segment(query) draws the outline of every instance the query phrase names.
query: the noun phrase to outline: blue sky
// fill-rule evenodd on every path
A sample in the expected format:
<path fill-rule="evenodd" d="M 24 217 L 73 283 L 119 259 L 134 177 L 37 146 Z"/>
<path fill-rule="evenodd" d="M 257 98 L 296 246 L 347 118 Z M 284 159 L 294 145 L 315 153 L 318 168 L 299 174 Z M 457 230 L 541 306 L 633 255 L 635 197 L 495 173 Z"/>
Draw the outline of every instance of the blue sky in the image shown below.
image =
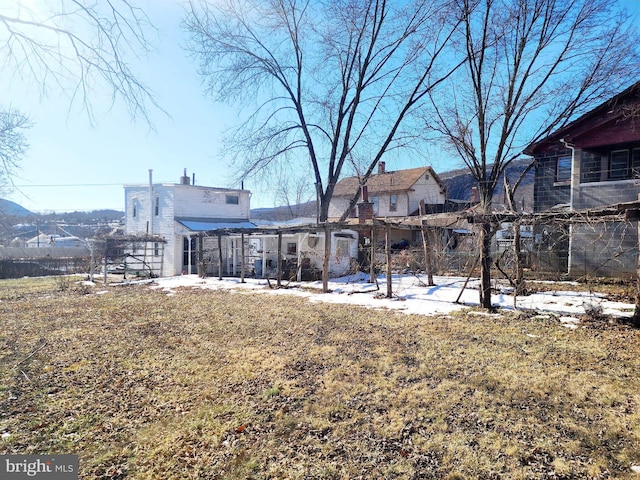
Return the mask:
<path fill-rule="evenodd" d="M 179 25 L 183 13 L 178 0 L 150 0 L 146 3 L 150 18 L 160 32 L 156 45 L 157 51 L 133 69 L 155 94 L 158 103 L 170 116 L 158 111 L 151 111 L 156 130 L 151 130 L 143 120 L 133 121 L 122 103 L 118 101 L 112 108 L 110 94 L 104 86 L 94 91 L 91 100 L 94 109 L 95 125 L 91 125 L 87 116 L 78 105 L 70 106 L 69 99 L 63 91 L 52 89 L 42 98 L 36 86 L 30 87 L 17 79 L 7 84 L 6 77 L 0 79 L 3 106 L 10 105 L 28 115 L 34 124 L 27 134 L 30 146 L 15 179 L 16 191 L 3 196 L 33 211 L 42 212 L 124 208 L 123 184 L 148 182 L 148 170 L 153 169 L 153 182 L 177 182 L 185 168 L 196 176 L 196 184 L 223 187 L 240 187 L 231 183 L 231 170 L 221 159 L 221 138 L 225 129 L 235 124 L 237 119 L 233 110 L 204 96 L 202 83 L 197 73 L 197 64 L 181 49 L 185 39 Z M 274 206 L 273 194 L 248 183 L 244 186 L 252 191 L 252 208 Z M 428 152 L 424 157 L 407 159 L 405 164 L 394 163 L 393 168 L 410 168 L 430 162 L 437 172 L 460 166 L 428 161 Z M 640 10 L 640 0 L 623 0 L 636 11 Z M 25 3 L 36 3 L 42 0 L 21 0 Z"/>
<path fill-rule="evenodd" d="M 179 24 L 182 13 L 177 1 L 153 0 L 148 14 L 160 32 L 156 51 L 139 65 L 132 65 L 133 69 L 155 94 L 158 103 L 170 116 L 156 110 L 151 110 L 155 131 L 142 120 L 133 121 L 122 103 L 118 102 L 111 108 L 110 92 L 104 87 L 95 90 L 91 98 L 95 119 L 93 127 L 78 104 L 71 108 L 66 93 L 52 88 L 46 96 L 41 98 L 37 88 L 31 88 L 16 79 L 8 85 L 2 85 L 5 103 L 8 94 L 11 106 L 28 115 L 34 124 L 27 134 L 30 146 L 15 180 L 16 190 L 5 197 L 33 211 L 56 211 L 89 210 L 105 208 L 124 209 L 123 184 L 148 183 L 148 170 L 153 169 L 154 182 L 177 182 L 186 167 L 189 174 L 195 173 L 197 185 L 237 187 L 229 183 L 229 169 L 218 160 L 221 133 L 235 121 L 235 114 L 223 105 L 217 105 L 203 95 L 201 81 L 197 74 L 197 67 L 181 47 L 183 40 Z M 261 204 L 268 206 L 273 203 L 266 195 Z M 257 194 L 251 203 L 258 204 Z"/>

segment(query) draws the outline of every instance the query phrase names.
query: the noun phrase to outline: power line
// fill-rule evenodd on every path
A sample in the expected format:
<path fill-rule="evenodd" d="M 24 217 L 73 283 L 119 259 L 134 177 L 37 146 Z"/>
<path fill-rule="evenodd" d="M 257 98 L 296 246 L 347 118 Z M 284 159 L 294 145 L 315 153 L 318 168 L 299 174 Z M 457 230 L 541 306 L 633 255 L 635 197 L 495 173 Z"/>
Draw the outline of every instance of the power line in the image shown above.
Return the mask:
<path fill-rule="evenodd" d="M 48 188 L 57 187 L 66 187 L 64 188 L 73 187 L 84 187 L 107 186 L 123 186 L 123 183 L 85 183 L 83 184 L 49 184 L 35 185 L 31 184 L 21 185 L 16 184 L 15 187 L 24 188 L 35 188 L 44 187 Z"/>

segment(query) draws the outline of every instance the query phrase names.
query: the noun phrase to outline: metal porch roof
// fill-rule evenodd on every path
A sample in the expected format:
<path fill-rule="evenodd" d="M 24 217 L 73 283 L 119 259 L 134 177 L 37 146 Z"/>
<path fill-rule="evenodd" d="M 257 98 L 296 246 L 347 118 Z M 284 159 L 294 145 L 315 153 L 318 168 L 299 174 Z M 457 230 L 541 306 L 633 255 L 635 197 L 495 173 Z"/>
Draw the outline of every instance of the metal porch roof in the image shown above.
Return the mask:
<path fill-rule="evenodd" d="M 254 229 L 258 227 L 255 224 L 247 220 L 223 219 L 204 219 L 182 218 L 175 218 L 176 221 L 191 231 L 198 232 L 231 229 Z"/>

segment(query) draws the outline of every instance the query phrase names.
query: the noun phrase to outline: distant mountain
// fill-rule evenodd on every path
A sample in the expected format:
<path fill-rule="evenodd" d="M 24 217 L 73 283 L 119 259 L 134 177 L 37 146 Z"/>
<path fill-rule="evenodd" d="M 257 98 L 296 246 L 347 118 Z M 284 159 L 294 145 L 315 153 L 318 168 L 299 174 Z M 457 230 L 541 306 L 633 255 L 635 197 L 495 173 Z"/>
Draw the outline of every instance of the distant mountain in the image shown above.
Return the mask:
<path fill-rule="evenodd" d="M 316 217 L 316 202 L 314 201 L 288 206 L 282 206 L 270 208 L 261 208 L 251 209 L 251 219 L 258 220 L 283 221 L 303 217 Z"/>
<path fill-rule="evenodd" d="M 12 201 L 4 199 L 0 199 L 0 215 L 18 217 L 28 217 L 37 215 L 27 209 L 16 203 Z"/>
<path fill-rule="evenodd" d="M 472 176 L 468 169 L 464 168 L 441 173 L 437 173 L 447 188 L 449 198 L 468 201 L 469 200 L 472 187 L 477 185 L 476 181 Z M 533 211 L 533 197 L 534 169 L 530 168 L 515 194 L 517 204 L 525 211 Z M 531 162 L 527 159 L 513 161 L 506 169 L 507 177 L 513 185 Z M 494 204 L 505 203 L 503 182 L 501 178 L 496 187 L 494 194 Z"/>

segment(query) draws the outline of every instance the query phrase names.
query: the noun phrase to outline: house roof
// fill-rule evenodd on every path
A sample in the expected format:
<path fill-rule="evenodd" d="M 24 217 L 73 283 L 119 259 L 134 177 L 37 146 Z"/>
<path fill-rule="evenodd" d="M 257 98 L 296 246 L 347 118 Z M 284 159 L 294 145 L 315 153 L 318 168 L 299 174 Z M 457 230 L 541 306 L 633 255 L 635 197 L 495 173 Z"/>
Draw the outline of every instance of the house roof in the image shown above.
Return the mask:
<path fill-rule="evenodd" d="M 418 180 L 427 173 L 433 177 L 443 191 L 447 189 L 435 172 L 430 166 L 416 168 L 386 172 L 371 175 L 366 183 L 370 195 L 374 195 L 384 193 L 397 193 L 411 191 Z M 333 192 L 334 197 L 352 197 L 360 188 L 360 177 L 354 176 L 344 178 L 337 183 Z"/>
<path fill-rule="evenodd" d="M 253 229 L 257 228 L 257 225 L 245 219 L 221 219 L 203 218 L 181 217 L 174 219 L 179 223 L 191 231 L 198 232 L 231 229 Z"/>
<path fill-rule="evenodd" d="M 563 127 L 525 149 L 525 153 L 531 155 L 552 150 L 566 149 L 565 142 L 579 148 L 594 148 L 640 141 L 640 81 Z"/>

